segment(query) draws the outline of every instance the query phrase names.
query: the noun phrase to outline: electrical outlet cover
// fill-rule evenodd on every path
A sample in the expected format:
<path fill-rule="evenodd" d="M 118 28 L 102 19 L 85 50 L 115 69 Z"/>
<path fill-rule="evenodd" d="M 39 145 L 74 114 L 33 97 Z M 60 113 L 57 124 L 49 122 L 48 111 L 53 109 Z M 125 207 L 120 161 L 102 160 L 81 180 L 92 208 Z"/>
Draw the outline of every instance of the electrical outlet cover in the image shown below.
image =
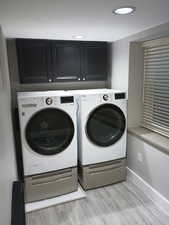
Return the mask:
<path fill-rule="evenodd" d="M 143 162 L 143 157 L 141 153 L 138 153 L 137 156 L 139 162 Z"/>

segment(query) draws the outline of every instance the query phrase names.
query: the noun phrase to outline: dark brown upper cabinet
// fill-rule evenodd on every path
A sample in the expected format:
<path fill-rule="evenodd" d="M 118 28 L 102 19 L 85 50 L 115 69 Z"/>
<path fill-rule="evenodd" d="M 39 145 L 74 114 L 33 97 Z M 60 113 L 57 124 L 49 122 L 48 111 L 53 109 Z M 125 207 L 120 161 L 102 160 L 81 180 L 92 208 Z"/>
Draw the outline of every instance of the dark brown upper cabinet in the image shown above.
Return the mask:
<path fill-rule="evenodd" d="M 61 42 L 55 41 L 51 41 L 51 69 L 53 77 L 53 79 L 55 82 L 60 81 L 75 81 L 80 80 L 81 68 L 81 49 L 79 45 L 77 43 L 73 42 L 65 42 L 67 41 Z"/>
<path fill-rule="evenodd" d="M 108 44 L 105 42 L 90 42 L 68 41 L 43 40 L 33 39 L 17 39 L 16 42 L 17 49 L 19 70 L 20 78 L 21 83 L 36 83 L 49 82 L 88 81 L 92 81 L 107 80 L 108 70 Z"/>
<path fill-rule="evenodd" d="M 107 58 L 108 58 L 107 44 L 105 43 L 93 43 L 87 42 L 89 43 L 85 43 L 83 50 L 83 55 L 82 74 L 83 78 L 81 79 L 89 81 L 92 80 L 105 80 L 107 79 L 108 67 L 108 62 Z"/>
<path fill-rule="evenodd" d="M 17 39 L 16 42 L 17 51 L 18 55 L 18 62 L 20 78 L 20 82 L 23 83 L 41 83 L 48 82 L 52 81 L 52 80 L 48 72 L 50 56 L 49 42 L 45 40 L 22 39 L 21 39 Z"/>

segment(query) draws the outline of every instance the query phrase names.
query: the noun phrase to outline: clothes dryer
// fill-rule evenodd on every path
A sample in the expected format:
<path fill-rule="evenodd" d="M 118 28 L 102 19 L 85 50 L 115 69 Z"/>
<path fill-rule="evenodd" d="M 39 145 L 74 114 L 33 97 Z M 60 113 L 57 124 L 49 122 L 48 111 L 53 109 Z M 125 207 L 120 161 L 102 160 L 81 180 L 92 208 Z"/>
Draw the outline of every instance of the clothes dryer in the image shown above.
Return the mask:
<path fill-rule="evenodd" d="M 106 185 L 110 183 L 117 182 L 125 179 L 125 172 L 126 150 L 127 116 L 127 97 L 125 92 L 115 90 L 107 89 L 97 89 L 95 90 L 89 90 L 75 91 L 72 93 L 76 94 L 78 103 L 78 133 L 79 143 L 78 152 L 79 158 L 78 156 L 80 171 L 80 175 L 79 177 L 82 184 L 87 190 L 94 187 Z"/>

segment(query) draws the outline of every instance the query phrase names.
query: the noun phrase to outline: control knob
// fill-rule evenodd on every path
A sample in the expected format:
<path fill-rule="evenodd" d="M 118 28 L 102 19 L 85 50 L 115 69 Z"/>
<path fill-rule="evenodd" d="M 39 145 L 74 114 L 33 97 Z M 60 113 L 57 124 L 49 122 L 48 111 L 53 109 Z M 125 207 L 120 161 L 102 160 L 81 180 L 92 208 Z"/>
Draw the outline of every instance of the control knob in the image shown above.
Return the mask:
<path fill-rule="evenodd" d="M 51 105 L 53 102 L 52 98 L 48 98 L 47 97 L 46 102 L 47 105 Z"/>
<path fill-rule="evenodd" d="M 107 94 L 104 94 L 103 96 L 103 100 L 106 101 L 108 101 L 109 97 Z"/>

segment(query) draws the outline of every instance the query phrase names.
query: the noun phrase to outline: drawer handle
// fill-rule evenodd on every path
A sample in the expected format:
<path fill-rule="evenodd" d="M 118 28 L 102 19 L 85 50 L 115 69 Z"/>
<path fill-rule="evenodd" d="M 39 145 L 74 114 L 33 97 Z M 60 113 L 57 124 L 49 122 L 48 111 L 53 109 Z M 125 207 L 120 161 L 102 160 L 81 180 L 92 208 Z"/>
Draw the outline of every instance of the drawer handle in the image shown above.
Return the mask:
<path fill-rule="evenodd" d="M 105 172 L 112 171 L 112 170 L 121 168 L 123 167 L 116 166 L 116 167 L 104 169 L 100 170 L 94 171 L 89 172 L 90 175 L 95 174 L 104 173 Z"/>
<path fill-rule="evenodd" d="M 52 177 L 63 174 L 68 173 L 69 173 L 73 170 L 69 169 L 67 169 L 67 170 L 56 172 L 54 172 L 50 174 L 49 173 L 37 175 L 33 176 L 32 179 L 33 180 L 41 179 L 46 178 Z"/>
<path fill-rule="evenodd" d="M 77 76 L 63 76 L 65 77 L 61 76 L 58 75 L 56 78 L 56 80 L 76 80 L 77 78 Z"/>
<path fill-rule="evenodd" d="M 119 162 L 113 163 L 109 163 L 102 165 L 98 165 L 90 166 L 89 169 L 94 169 L 105 168 L 109 166 L 113 166 L 111 167 L 115 166 L 113 167 L 120 166 L 122 165 L 120 161 Z"/>
<path fill-rule="evenodd" d="M 73 175 L 70 175 L 62 177 L 47 181 L 36 181 L 32 182 L 32 186 L 41 185 L 43 185 L 53 183 L 57 181 L 63 181 L 71 178 L 72 176 Z"/>

